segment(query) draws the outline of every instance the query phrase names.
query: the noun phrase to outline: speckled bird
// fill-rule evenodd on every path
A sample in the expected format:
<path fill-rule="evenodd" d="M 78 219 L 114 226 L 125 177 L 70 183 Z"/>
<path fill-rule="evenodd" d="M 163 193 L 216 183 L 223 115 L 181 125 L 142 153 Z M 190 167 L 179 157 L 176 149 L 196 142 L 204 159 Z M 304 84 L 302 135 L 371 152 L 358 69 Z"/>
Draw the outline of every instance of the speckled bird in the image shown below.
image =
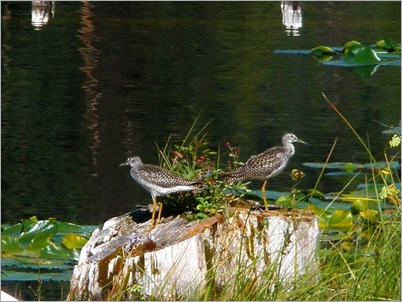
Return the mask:
<path fill-rule="evenodd" d="M 186 179 L 179 175 L 158 166 L 147 164 L 143 164 L 139 156 L 133 156 L 135 157 L 128 158 L 126 162 L 119 165 L 122 166 L 127 165 L 131 166 L 130 174 L 135 181 L 151 194 L 153 202 L 153 209 L 150 230 L 152 230 L 154 226 L 160 222 L 163 204 L 159 202 L 159 209 L 158 218 L 155 223 L 155 215 L 157 203 L 156 201 L 156 197 L 166 195 L 177 192 L 186 191 L 196 191 L 200 190 L 201 181 L 191 180 Z"/>
<path fill-rule="evenodd" d="M 266 211 L 268 211 L 268 207 L 266 199 L 265 190 L 267 180 L 281 173 L 285 168 L 289 160 L 295 154 L 295 148 L 292 143 L 297 142 L 307 144 L 307 143 L 300 139 L 298 139 L 296 135 L 292 133 L 285 133 L 282 137 L 282 146 L 275 146 L 259 154 L 251 156 L 243 166 L 232 172 L 225 174 L 225 182 L 228 183 L 245 180 L 265 180 L 261 189 Z"/>

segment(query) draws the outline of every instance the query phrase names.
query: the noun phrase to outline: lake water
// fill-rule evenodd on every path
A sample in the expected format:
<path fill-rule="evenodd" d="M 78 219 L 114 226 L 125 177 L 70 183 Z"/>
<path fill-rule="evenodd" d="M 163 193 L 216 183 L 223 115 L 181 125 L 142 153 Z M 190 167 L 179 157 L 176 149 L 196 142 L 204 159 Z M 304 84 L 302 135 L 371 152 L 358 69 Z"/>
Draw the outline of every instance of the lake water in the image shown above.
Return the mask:
<path fill-rule="evenodd" d="M 302 169 L 307 174 L 298 187 L 313 188 L 319 172 L 301 167 L 303 162 L 324 162 L 336 137 L 338 141 L 331 161 L 370 162 L 367 154 L 347 127 L 327 104 L 321 93 L 330 99 L 364 138 L 368 137 L 373 154 L 378 160 L 382 160 L 387 137 L 380 132 L 386 129 L 377 122 L 395 126 L 400 122 L 401 67 L 380 67 L 367 77 L 353 69 L 322 65 L 310 56 L 275 55 L 274 50 L 308 50 L 319 45 L 341 47 L 351 39 L 369 45 L 388 36 L 400 42 L 401 32 L 400 2 L 301 2 L 300 10 L 293 13 L 294 28 L 285 28 L 280 2 L 58 2 L 44 9 L 33 7 L 31 2 L 2 2 L 2 81 L 1 136 L 2 184 L 2 223 L 14 223 L 34 215 L 42 219 L 50 217 L 80 224 L 100 224 L 110 218 L 133 210 L 136 204 L 151 203 L 150 195 L 131 179 L 128 167 L 118 167 L 128 156 L 139 155 L 145 163 L 158 164 L 157 145 L 164 146 L 169 136 L 179 144 L 199 115 L 198 129 L 212 119 L 206 131 L 212 150 L 220 147 L 225 157 L 225 141 L 241 148 L 240 159 L 244 162 L 249 156 L 281 143 L 282 133 L 291 131 L 311 145 L 296 145 L 296 153 L 285 172 L 270 181 L 268 190 L 287 191 L 295 184 L 288 175 L 292 168 Z M 341 190 L 345 182 L 326 177 L 317 188 L 325 192 Z M 260 188 L 261 182 L 252 182 L 252 187 Z"/>

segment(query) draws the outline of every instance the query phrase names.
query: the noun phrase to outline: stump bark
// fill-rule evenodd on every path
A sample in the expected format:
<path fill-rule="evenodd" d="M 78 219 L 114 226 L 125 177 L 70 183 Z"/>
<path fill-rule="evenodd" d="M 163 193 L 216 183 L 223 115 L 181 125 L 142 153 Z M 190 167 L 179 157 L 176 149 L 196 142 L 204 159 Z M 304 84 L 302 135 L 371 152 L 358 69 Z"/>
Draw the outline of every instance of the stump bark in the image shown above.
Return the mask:
<path fill-rule="evenodd" d="M 272 289 L 276 282 L 294 282 L 298 277 L 308 274 L 317 276 L 318 268 L 317 250 L 319 230 L 317 221 L 312 213 L 295 210 L 290 211 L 282 210 L 265 213 L 255 210 L 239 210 L 227 220 L 220 215 L 200 221 L 189 222 L 182 216 L 164 218 L 161 223 L 148 233 L 149 221 L 139 223 L 138 211 L 107 220 L 102 229 L 97 229 L 82 250 L 78 264 L 74 268 L 68 299 L 73 300 L 139 299 L 145 297 L 163 300 L 180 299 L 201 299 L 207 287 L 233 291 L 236 281 L 250 279 L 257 281 L 270 273 L 270 280 L 277 280 L 271 285 L 267 284 L 267 289 Z"/>

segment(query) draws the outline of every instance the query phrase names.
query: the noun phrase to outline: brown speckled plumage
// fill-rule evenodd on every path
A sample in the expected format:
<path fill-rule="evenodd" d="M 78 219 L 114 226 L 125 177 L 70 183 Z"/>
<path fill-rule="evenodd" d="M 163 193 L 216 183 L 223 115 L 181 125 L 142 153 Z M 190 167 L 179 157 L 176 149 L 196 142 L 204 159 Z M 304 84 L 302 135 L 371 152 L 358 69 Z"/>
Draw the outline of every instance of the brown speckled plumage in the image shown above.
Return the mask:
<path fill-rule="evenodd" d="M 137 156 L 126 159 L 128 160 L 119 166 L 127 165 L 131 166 L 130 174 L 134 180 L 151 194 L 154 206 L 153 208 L 152 219 L 154 221 L 156 206 L 156 197 L 182 191 L 190 191 L 199 190 L 202 183 L 199 181 L 185 179 L 181 176 L 163 168 L 156 166 L 142 163 L 140 157 Z M 160 220 L 162 205 L 160 205 L 158 217 L 158 221 Z M 152 229 L 154 225 L 152 223 L 150 229 Z"/>
<path fill-rule="evenodd" d="M 289 160 L 295 154 L 295 149 L 292 143 L 297 142 L 306 144 L 305 142 L 299 139 L 292 133 L 285 133 L 282 138 L 283 145 L 273 147 L 259 154 L 251 156 L 243 166 L 234 171 L 230 172 L 225 175 L 225 182 L 228 183 L 245 180 L 265 180 L 262 188 L 263 198 L 267 210 L 267 206 L 265 194 L 265 186 L 267 180 L 281 173 L 285 168 Z"/>
<path fill-rule="evenodd" d="M 227 174 L 225 180 L 228 183 L 245 180 L 265 180 L 280 174 L 285 168 L 289 160 L 295 152 L 295 148 L 291 143 L 296 142 L 306 143 L 299 139 L 292 133 L 285 133 L 282 138 L 283 146 L 275 146 L 259 154 L 251 156 L 243 166 L 236 170 Z"/>

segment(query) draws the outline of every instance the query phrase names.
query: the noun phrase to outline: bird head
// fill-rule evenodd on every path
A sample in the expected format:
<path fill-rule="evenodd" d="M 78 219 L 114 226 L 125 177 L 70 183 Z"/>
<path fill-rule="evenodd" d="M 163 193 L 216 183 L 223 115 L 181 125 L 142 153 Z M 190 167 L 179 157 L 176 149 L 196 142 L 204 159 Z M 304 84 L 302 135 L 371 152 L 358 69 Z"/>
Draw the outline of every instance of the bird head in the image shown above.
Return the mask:
<path fill-rule="evenodd" d="M 295 134 L 291 133 L 285 133 L 282 138 L 282 142 L 285 144 L 286 143 L 292 143 L 296 142 L 305 144 L 309 144 L 304 141 L 298 138 L 297 137 Z"/>
<path fill-rule="evenodd" d="M 139 156 L 133 156 L 135 157 L 131 157 L 126 160 L 126 162 L 120 164 L 119 166 L 123 166 L 128 165 L 132 167 L 136 165 L 142 164 L 142 162 Z"/>

